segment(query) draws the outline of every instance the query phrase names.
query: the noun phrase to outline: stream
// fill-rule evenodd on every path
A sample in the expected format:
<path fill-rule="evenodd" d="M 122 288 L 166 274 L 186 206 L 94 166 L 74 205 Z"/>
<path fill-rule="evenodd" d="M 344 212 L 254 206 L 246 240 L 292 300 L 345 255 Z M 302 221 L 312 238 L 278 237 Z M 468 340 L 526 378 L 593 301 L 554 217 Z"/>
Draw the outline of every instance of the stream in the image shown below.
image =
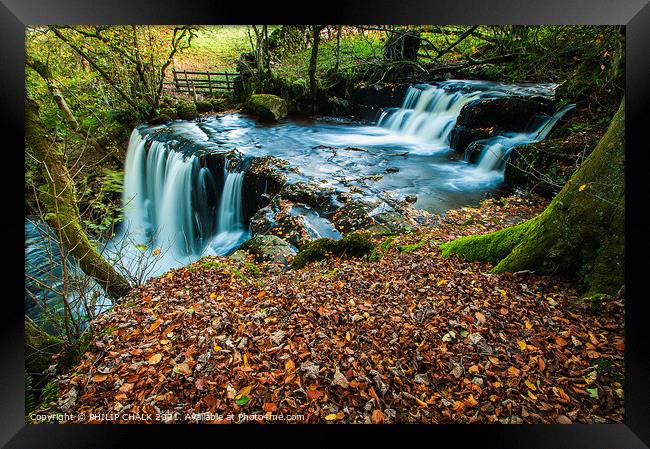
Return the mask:
<path fill-rule="evenodd" d="M 240 162 L 266 156 L 273 156 L 287 161 L 291 168 L 283 171 L 288 183 L 308 181 L 339 192 L 351 192 L 384 207 L 384 200 L 416 196 L 413 207 L 435 213 L 465 206 L 475 206 L 487 195 L 500 195 L 507 191 L 503 182 L 504 161 L 515 146 L 543 139 L 570 106 L 557 111 L 553 116 L 535 117 L 524 132 L 504 134 L 483 140 L 483 149 L 477 164 L 469 164 L 449 147 L 449 137 L 463 106 L 474 100 L 514 95 L 553 98 L 555 85 L 510 85 L 476 81 L 456 80 L 430 85 L 420 84 L 409 87 L 401 108 L 387 108 L 378 116 L 376 124 L 365 124 L 334 117 L 290 118 L 274 124 L 261 123 L 256 118 L 240 113 L 228 113 L 187 121 L 178 120 L 159 126 L 137 126 L 131 137 L 126 159 L 123 203 L 126 219 L 117 235 L 106 246 L 105 256 L 119 266 L 131 267 L 141 262 L 144 253 L 152 257 L 152 265 L 142 278 L 159 275 L 173 268 L 188 264 L 206 255 L 228 255 L 251 236 L 243 191 L 247 181 Z M 57 281 L 43 269 L 47 262 L 35 224 L 26 221 L 26 271 L 45 285 Z M 328 221 L 313 211 L 297 208 L 312 225 L 315 235 L 337 238 L 341 235 Z M 241 158 L 216 169 L 205 161 L 204 154 L 236 152 Z M 31 281 L 28 286 L 29 295 L 44 296 L 44 302 L 56 302 L 56 296 Z M 40 310 L 26 292 L 27 314 L 36 316 Z"/>

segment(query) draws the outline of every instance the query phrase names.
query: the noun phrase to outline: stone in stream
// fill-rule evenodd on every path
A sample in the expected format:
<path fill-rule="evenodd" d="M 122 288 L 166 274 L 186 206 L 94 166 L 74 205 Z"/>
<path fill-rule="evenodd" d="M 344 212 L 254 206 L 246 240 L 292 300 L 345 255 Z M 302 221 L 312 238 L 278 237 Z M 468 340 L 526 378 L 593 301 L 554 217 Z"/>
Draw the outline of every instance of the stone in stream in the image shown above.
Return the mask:
<path fill-rule="evenodd" d="M 526 98 L 514 96 L 482 99 L 472 101 L 463 106 L 450 135 L 450 147 L 458 152 L 464 153 L 468 146 L 473 142 L 507 132 L 523 132 L 533 117 L 537 115 L 552 115 L 553 109 L 551 101 L 540 97 Z"/>
<path fill-rule="evenodd" d="M 249 99 L 247 107 L 251 112 L 259 116 L 262 120 L 267 121 L 276 122 L 286 117 L 287 113 L 287 104 L 285 100 L 275 95 L 269 94 L 254 94 Z"/>

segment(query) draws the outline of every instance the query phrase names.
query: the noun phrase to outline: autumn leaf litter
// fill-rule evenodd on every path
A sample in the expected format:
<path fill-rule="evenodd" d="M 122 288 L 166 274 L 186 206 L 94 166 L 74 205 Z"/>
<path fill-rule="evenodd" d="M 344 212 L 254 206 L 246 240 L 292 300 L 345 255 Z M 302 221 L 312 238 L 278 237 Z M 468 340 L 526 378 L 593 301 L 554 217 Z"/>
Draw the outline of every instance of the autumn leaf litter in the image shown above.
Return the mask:
<path fill-rule="evenodd" d="M 597 307 L 582 300 L 567 280 L 524 273 L 489 274 L 490 265 L 441 257 L 438 244 L 460 236 L 490 232 L 531 217 L 544 208 L 540 201 L 517 197 L 484 201 L 480 208 L 465 208 L 448 212 L 444 217 L 435 216 L 415 233 L 394 238 L 373 261 L 332 257 L 297 270 L 282 270 L 270 264 L 247 265 L 222 257 L 207 258 L 154 279 L 131 292 L 121 303 L 91 324 L 96 336 L 78 365 L 60 378 L 56 409 L 88 415 L 92 413 L 177 414 L 177 422 L 196 422 L 192 414 L 209 412 L 214 414 L 303 415 L 302 422 L 363 423 L 523 423 L 622 422 L 624 406 L 624 297 L 607 298 Z"/>

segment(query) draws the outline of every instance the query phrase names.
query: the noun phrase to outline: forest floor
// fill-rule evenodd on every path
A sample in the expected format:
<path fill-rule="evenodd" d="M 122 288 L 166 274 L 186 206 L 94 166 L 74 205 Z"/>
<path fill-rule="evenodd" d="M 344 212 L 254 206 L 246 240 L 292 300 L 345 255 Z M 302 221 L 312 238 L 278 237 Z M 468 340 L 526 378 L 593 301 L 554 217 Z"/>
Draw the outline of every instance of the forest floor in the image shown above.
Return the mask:
<path fill-rule="evenodd" d="M 540 200 L 515 196 L 499 200 L 485 200 L 479 208 L 464 208 L 431 218 L 431 224 L 411 234 L 386 239 L 370 259 L 331 258 L 294 270 L 221 258 L 207 258 L 149 281 L 131 292 L 124 301 L 92 323 L 96 335 L 78 365 L 59 379 L 57 411 L 73 411 L 88 417 L 90 413 L 149 414 L 152 422 L 165 413 L 169 422 L 230 422 L 244 419 L 243 415 L 273 422 L 292 419 L 300 422 L 547 423 L 623 422 L 624 402 L 624 297 L 606 298 L 601 302 L 585 304 L 567 279 L 522 273 L 490 274 L 490 265 L 441 257 L 438 244 L 463 235 L 480 234 L 499 229 L 534 216 L 545 206 Z"/>

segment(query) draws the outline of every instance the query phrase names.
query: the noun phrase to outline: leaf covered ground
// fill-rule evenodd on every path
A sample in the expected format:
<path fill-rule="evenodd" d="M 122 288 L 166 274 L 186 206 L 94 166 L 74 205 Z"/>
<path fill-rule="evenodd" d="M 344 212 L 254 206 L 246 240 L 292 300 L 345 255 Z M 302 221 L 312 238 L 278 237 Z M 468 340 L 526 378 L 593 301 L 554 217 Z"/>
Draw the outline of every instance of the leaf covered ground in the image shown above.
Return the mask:
<path fill-rule="evenodd" d="M 399 237 L 378 237 L 375 252 L 367 259 L 330 258 L 295 270 L 282 270 L 266 265 L 245 264 L 224 258 L 210 257 L 152 280 L 135 290 L 119 305 L 92 324 L 96 336 L 78 365 L 59 379 L 57 410 L 89 414 L 131 413 L 152 416 L 166 414 L 171 422 L 237 421 L 241 413 L 274 421 L 277 416 L 302 415 L 300 422 L 375 423 L 520 423 L 623 422 L 624 402 L 624 297 L 584 302 L 567 280 L 524 273 L 489 274 L 490 265 L 441 257 L 438 244 L 462 235 L 490 232 L 538 214 L 543 204 L 514 196 L 503 200 L 487 200 L 477 209 L 464 208 L 430 220 L 436 224 Z"/>

